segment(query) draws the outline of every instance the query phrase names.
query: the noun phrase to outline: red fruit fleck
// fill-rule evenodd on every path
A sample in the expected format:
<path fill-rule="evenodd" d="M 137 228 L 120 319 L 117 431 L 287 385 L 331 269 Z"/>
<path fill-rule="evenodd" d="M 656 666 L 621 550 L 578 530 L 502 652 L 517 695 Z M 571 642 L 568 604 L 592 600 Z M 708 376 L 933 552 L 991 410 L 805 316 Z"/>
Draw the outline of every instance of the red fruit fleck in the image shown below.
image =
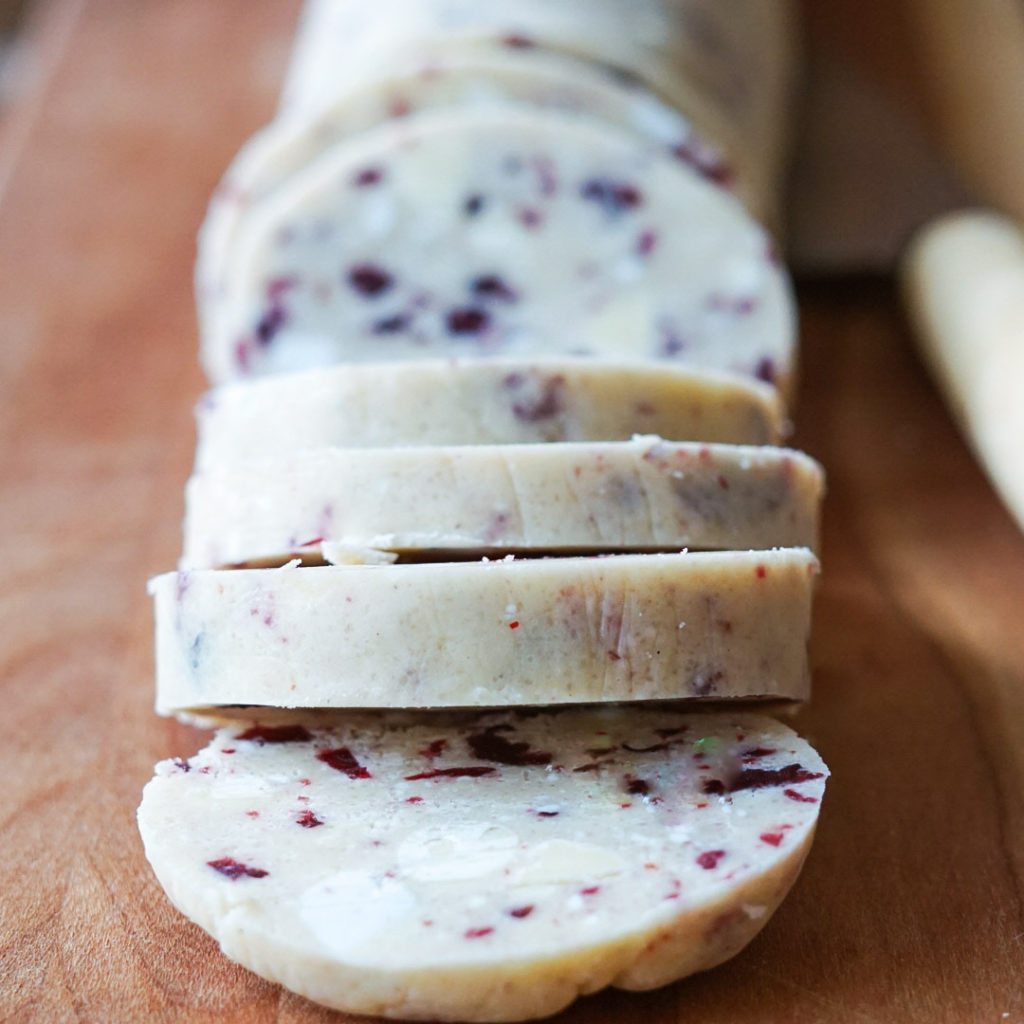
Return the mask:
<path fill-rule="evenodd" d="M 518 620 L 514 620 L 509 623 L 509 628 L 514 630 L 518 628 L 520 624 Z"/>
<path fill-rule="evenodd" d="M 626 792 L 632 795 L 639 795 L 646 796 L 650 791 L 650 783 L 646 780 L 627 775 L 623 780 Z"/>
<path fill-rule="evenodd" d="M 490 316 L 486 311 L 477 307 L 460 307 L 450 311 L 446 320 L 448 331 L 453 334 L 459 335 L 480 333 L 488 328 L 490 321 Z"/>
<path fill-rule="evenodd" d="M 317 750 L 316 758 L 330 767 L 345 774 L 351 779 L 364 779 L 372 777 L 370 772 L 362 766 L 347 747 Z"/>
<path fill-rule="evenodd" d="M 465 938 L 470 939 L 474 939 L 484 937 L 494 932 L 494 927 L 487 926 L 483 927 L 468 929 L 465 933 Z"/>
<path fill-rule="evenodd" d="M 521 919 L 530 915 L 535 908 L 533 904 L 512 908 L 507 911 L 508 915 L 514 918 Z"/>
<path fill-rule="evenodd" d="M 818 802 L 817 798 L 802 794 L 795 790 L 791 789 L 784 789 L 784 795 L 788 798 L 798 802 L 813 803 L 817 803 Z"/>
<path fill-rule="evenodd" d="M 288 725 L 275 727 L 255 725 L 237 735 L 236 740 L 252 741 L 262 745 L 268 743 L 304 742 L 312 739 L 312 735 L 302 725 Z"/>
<path fill-rule="evenodd" d="M 466 777 L 473 778 L 480 777 L 494 773 L 496 769 L 489 766 L 468 766 L 432 770 L 404 777 L 406 781 L 415 781 L 439 778 L 453 778 Z"/>
<path fill-rule="evenodd" d="M 639 235 L 637 240 L 635 249 L 637 254 L 643 256 L 649 255 L 653 251 L 656 246 L 658 239 L 657 233 L 651 230 L 646 230 Z"/>
<path fill-rule="evenodd" d="M 255 337 L 259 344 L 265 346 L 270 342 L 284 324 L 287 317 L 284 308 L 274 303 L 257 323 L 254 331 Z"/>
<path fill-rule="evenodd" d="M 360 171 L 352 178 L 352 184 L 358 187 L 364 187 L 378 184 L 383 178 L 383 171 L 377 167 L 369 167 Z"/>
<path fill-rule="evenodd" d="M 245 813 L 248 817 L 256 818 L 260 816 L 260 812 L 256 810 L 250 810 Z"/>
<path fill-rule="evenodd" d="M 561 375 L 555 375 L 545 380 L 539 396 L 532 401 L 521 401 L 513 403 L 512 410 L 516 418 L 525 422 L 534 423 L 557 416 L 563 411 L 564 406 L 563 393 L 566 379 Z M 505 379 L 505 384 L 509 387 L 519 387 L 523 380 L 520 375 L 514 374 Z"/>
<path fill-rule="evenodd" d="M 362 264 L 352 267 L 348 274 L 348 283 L 361 294 L 367 297 L 374 297 L 388 290 L 394 283 L 393 277 L 386 271 L 381 268 L 371 264 Z"/>
<path fill-rule="evenodd" d="M 179 757 L 173 759 L 173 764 L 175 768 L 182 772 L 187 772 L 191 771 L 191 766 L 187 761 Z"/>
<path fill-rule="evenodd" d="M 767 568 L 763 565 L 758 565 L 755 570 L 757 578 L 761 579 L 765 578 L 767 574 Z"/>
<path fill-rule="evenodd" d="M 311 810 L 307 808 L 302 811 L 296 818 L 296 822 L 301 826 L 305 828 L 313 828 L 324 824 L 324 820 L 319 817 Z"/>
<path fill-rule="evenodd" d="M 374 322 L 371 329 L 375 335 L 400 333 L 409 326 L 410 320 L 408 315 L 399 313 L 391 316 L 382 318 Z"/>
<path fill-rule="evenodd" d="M 622 656 L 616 651 L 612 650 L 608 650 L 607 653 L 609 659 L 616 662 L 622 660 Z"/>
<path fill-rule="evenodd" d="M 720 849 L 701 853 L 696 859 L 696 863 L 702 868 L 706 870 L 711 870 L 717 867 L 718 863 L 725 855 L 725 851 Z"/>
<path fill-rule="evenodd" d="M 580 891 L 581 894 L 586 896 L 593 895 L 599 892 L 600 886 L 596 885 L 583 888 Z"/>
<path fill-rule="evenodd" d="M 518 297 L 516 292 L 504 282 L 499 275 L 490 274 L 478 277 L 471 282 L 470 286 L 471 290 L 475 295 L 487 298 L 493 298 L 511 302 L 516 301 Z"/>
<path fill-rule="evenodd" d="M 266 870 L 249 866 L 230 857 L 226 857 L 206 862 L 208 865 L 226 877 L 232 879 L 238 879 L 242 877 L 261 878 L 269 875 Z"/>
<path fill-rule="evenodd" d="M 552 756 L 549 752 L 532 750 L 528 743 L 511 741 L 500 734 L 511 730 L 511 726 L 495 725 L 481 732 L 467 737 L 468 746 L 474 755 L 482 760 L 490 761 L 512 766 L 545 765 L 551 762 Z"/>
<path fill-rule="evenodd" d="M 225 748 L 220 752 L 223 754 L 234 754 L 237 750 L 234 748 Z"/>
<path fill-rule="evenodd" d="M 769 358 L 763 358 L 757 365 L 754 372 L 756 378 L 768 384 L 775 384 L 777 377 L 777 371 L 774 362 Z"/>
<path fill-rule="evenodd" d="M 427 747 L 423 748 L 418 752 L 422 756 L 427 757 L 432 759 L 441 755 L 447 747 L 448 743 L 447 739 L 443 738 L 439 738 L 430 742 Z"/>
<path fill-rule="evenodd" d="M 413 797 L 406 798 L 405 802 L 412 804 L 422 803 L 423 798 L 419 796 L 411 796 Z"/>
<path fill-rule="evenodd" d="M 642 193 L 632 184 L 604 178 L 594 178 L 585 182 L 580 188 L 580 195 L 585 199 L 598 203 L 610 214 L 616 214 L 640 206 L 643 201 Z"/>
<path fill-rule="evenodd" d="M 754 759 L 769 756 L 776 753 L 776 748 L 758 747 L 754 747 L 746 750 L 742 752 L 742 757 Z"/>
<path fill-rule="evenodd" d="M 536 209 L 532 207 L 525 207 L 518 211 L 518 218 L 525 228 L 537 228 L 542 222 L 543 218 L 540 212 Z"/>
<path fill-rule="evenodd" d="M 799 765 L 794 763 L 778 769 L 744 769 L 731 787 L 732 792 L 747 789 L 753 789 L 790 784 L 796 784 L 821 778 L 823 774 L 811 772 Z"/>
<path fill-rule="evenodd" d="M 676 157 L 692 166 L 705 179 L 723 187 L 729 186 L 733 181 L 735 176 L 732 168 L 709 147 L 689 140 L 675 146 L 672 152 Z"/>
<path fill-rule="evenodd" d="M 778 847 L 782 841 L 783 837 L 783 833 L 779 832 L 767 832 L 760 835 L 760 840 L 772 846 Z"/>

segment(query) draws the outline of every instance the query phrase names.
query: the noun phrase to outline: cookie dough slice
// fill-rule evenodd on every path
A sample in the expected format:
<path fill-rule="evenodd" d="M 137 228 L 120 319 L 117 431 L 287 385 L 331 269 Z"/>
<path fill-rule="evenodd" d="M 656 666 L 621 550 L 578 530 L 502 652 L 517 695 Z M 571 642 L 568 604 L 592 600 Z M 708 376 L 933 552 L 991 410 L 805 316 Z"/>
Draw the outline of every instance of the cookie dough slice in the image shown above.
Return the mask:
<path fill-rule="evenodd" d="M 156 617 L 157 710 L 164 714 L 239 703 L 286 707 L 416 707 L 528 705 L 674 698 L 806 698 L 808 691 L 807 645 L 813 584 L 819 565 L 810 550 L 793 548 L 768 551 L 665 554 L 389 565 L 291 566 L 273 569 L 199 570 L 164 574 L 150 582 Z"/>
<path fill-rule="evenodd" d="M 314 563 L 333 548 L 381 550 L 418 559 L 515 553 L 566 554 L 693 549 L 741 549 L 815 545 L 824 474 L 818 464 L 803 453 L 779 448 L 668 442 L 656 437 L 639 437 L 627 442 L 605 443 L 401 448 L 384 450 L 329 448 L 219 466 L 194 475 L 187 484 L 183 568 L 282 564 L 297 556 Z"/>
<path fill-rule="evenodd" d="M 381 75 L 379 70 L 407 60 L 443 60 L 445 54 L 469 42 L 512 49 L 557 51 L 614 69 L 622 77 L 643 83 L 688 116 L 695 116 L 694 100 L 713 113 L 719 143 L 740 154 L 757 196 L 768 204 L 758 212 L 774 221 L 787 148 L 798 57 L 796 16 L 789 0 L 730 0 L 720 3 L 692 0 L 521 0 L 483 4 L 475 0 L 388 0 L 372 5 L 339 4 L 330 0 L 315 0 L 308 4 L 294 46 L 282 100 L 283 113 L 308 117 L 333 98 Z"/>
<path fill-rule="evenodd" d="M 354 448 L 626 440 L 640 432 L 690 440 L 757 445 L 778 443 L 785 430 L 777 391 L 766 385 L 735 376 L 638 361 L 595 362 L 579 358 L 530 360 L 470 360 L 348 365 L 254 379 L 222 386 L 207 393 L 197 405 L 197 469 L 233 464 L 238 460 L 274 457 L 311 448 L 338 446 Z"/>
<path fill-rule="evenodd" d="M 278 118 L 246 143 L 213 195 L 199 237 L 196 283 L 199 313 L 204 333 L 213 332 L 219 307 L 216 300 L 225 290 L 234 265 L 232 254 L 240 227 L 251 210 L 337 141 L 417 111 L 447 107 L 488 110 L 509 106 L 534 107 L 605 121 L 635 132 L 641 140 L 660 145 L 677 158 L 693 165 L 710 180 L 730 187 L 757 213 L 759 201 L 749 183 L 741 146 L 733 145 L 728 155 L 708 140 L 724 137 L 712 113 L 702 111 L 696 98 L 685 118 L 637 83 L 614 76 L 610 69 L 541 50 L 493 46 L 451 50 L 414 62 L 404 69 L 390 64 L 386 73 L 341 94 L 314 114 Z M 374 170 L 366 170 L 365 188 L 373 184 Z"/>
<path fill-rule="evenodd" d="M 203 338 L 203 362 L 212 381 L 346 362 L 472 357 L 580 355 L 608 359 L 648 358 L 705 369 L 733 371 L 788 388 L 795 358 L 795 311 L 789 281 L 768 238 L 736 198 L 660 148 L 638 145 L 634 133 L 549 112 L 424 112 L 333 147 L 252 213 L 246 222 L 218 333 Z"/>
<path fill-rule="evenodd" d="M 607 987 L 647 990 L 718 964 L 736 954 L 764 926 L 795 880 L 811 845 L 829 770 L 814 750 L 790 730 L 765 717 L 744 714 L 687 715 L 667 710 L 584 710 L 526 715 L 511 711 L 466 717 L 371 715 L 285 726 L 245 723 L 220 731 L 196 757 L 160 762 L 137 814 L 147 857 L 172 902 L 218 941 L 227 957 L 313 1000 L 348 1012 L 416 1020 L 513 1021 L 549 1016 L 582 995 Z"/>

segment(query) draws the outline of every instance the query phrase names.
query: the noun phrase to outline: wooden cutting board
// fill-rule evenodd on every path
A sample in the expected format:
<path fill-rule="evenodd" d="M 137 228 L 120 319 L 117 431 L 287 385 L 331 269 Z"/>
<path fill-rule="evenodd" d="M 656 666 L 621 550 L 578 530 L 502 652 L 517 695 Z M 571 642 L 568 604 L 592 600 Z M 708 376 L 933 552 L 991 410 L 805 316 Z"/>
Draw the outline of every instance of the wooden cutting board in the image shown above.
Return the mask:
<path fill-rule="evenodd" d="M 235 149 L 271 112 L 296 9 L 295 0 L 53 0 L 33 27 L 41 45 L 31 84 L 2 122 L 0 248 L 0 1021 L 344 1022 L 225 961 L 211 940 L 173 911 L 148 870 L 134 824 L 134 809 L 156 759 L 195 752 L 204 735 L 152 715 L 151 616 L 144 580 L 173 566 L 179 549 L 182 491 L 194 449 L 190 408 L 201 390 L 190 282 L 194 237 L 206 200 Z M 795 890 L 763 934 L 735 962 L 656 993 L 591 996 L 558 1019 L 569 1024 L 949 1022 L 1021 1021 L 1024 1007 L 1024 541 L 987 487 L 914 357 L 889 281 L 848 280 L 801 289 L 805 357 L 796 442 L 825 462 L 830 482 L 813 650 L 816 696 L 797 722 L 834 770 L 815 849 Z"/>

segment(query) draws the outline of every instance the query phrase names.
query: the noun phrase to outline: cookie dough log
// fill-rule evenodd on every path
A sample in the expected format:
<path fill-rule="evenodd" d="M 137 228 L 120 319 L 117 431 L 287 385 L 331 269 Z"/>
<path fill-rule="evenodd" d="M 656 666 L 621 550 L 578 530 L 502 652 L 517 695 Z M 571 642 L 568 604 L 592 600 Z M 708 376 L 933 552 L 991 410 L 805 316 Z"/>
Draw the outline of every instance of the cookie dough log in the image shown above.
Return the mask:
<path fill-rule="evenodd" d="M 920 232 L 905 254 L 902 270 L 904 297 L 921 353 L 966 438 L 1011 514 L 1024 529 L 1024 410 L 1019 393 L 1024 376 L 1024 231 L 1014 222 L 991 211 L 973 210 L 946 215 Z"/>
<path fill-rule="evenodd" d="M 416 707 L 532 705 L 650 699 L 768 697 L 803 700 L 808 694 L 807 640 L 817 560 L 806 548 L 766 551 L 664 554 L 447 563 L 201 570 L 163 574 L 150 582 L 156 617 L 157 712 L 165 714 L 236 704 L 288 707 Z"/>
<path fill-rule="evenodd" d="M 742 168 L 755 216 L 776 222 L 799 59 L 795 11 L 789 0 L 604 0 L 582 4 L 575 0 L 517 0 L 513 3 L 481 3 L 476 0 L 389 0 L 373 5 L 311 0 L 300 23 L 282 95 L 282 113 L 305 117 L 362 81 L 379 77 L 381 67 L 408 59 L 440 61 L 454 49 L 471 42 L 496 48 L 556 51 L 615 69 L 621 77 L 641 82 L 697 124 L 705 135 L 729 153 L 733 164 Z"/>
<path fill-rule="evenodd" d="M 780 448 L 679 443 L 639 436 L 629 442 L 387 449 L 326 448 L 280 457 L 217 466 L 188 480 L 182 568 L 216 568 L 235 565 L 280 565 L 297 556 L 314 563 L 339 548 L 352 553 L 367 549 L 436 560 L 439 555 L 574 554 L 693 549 L 744 549 L 815 545 L 824 473 L 815 461 L 799 452 Z"/>
<path fill-rule="evenodd" d="M 227 956 L 274 982 L 338 1010 L 414 1020 L 513 1021 L 549 1016 L 582 995 L 605 987 L 648 990 L 718 964 L 738 953 L 765 924 L 791 887 L 810 848 L 829 771 L 816 752 L 793 732 L 768 718 L 746 714 L 683 715 L 672 710 L 577 710 L 526 715 L 512 711 L 457 718 L 447 716 L 353 715 L 334 725 L 239 725 L 222 731 L 195 757 L 161 762 L 145 790 L 137 818 L 147 857 L 173 904 L 217 940 Z"/>
<path fill-rule="evenodd" d="M 608 68 L 536 49 L 490 47 L 466 52 L 455 51 L 416 61 L 404 69 L 389 65 L 386 73 L 339 95 L 313 114 L 279 118 L 255 135 L 242 149 L 213 195 L 199 236 L 196 288 L 202 333 L 215 333 L 219 306 L 216 298 L 224 293 L 235 262 L 232 255 L 240 228 L 251 211 L 291 177 L 340 140 L 417 111 L 446 107 L 491 110 L 510 105 L 554 110 L 580 117 L 605 121 L 635 132 L 640 139 L 664 146 L 675 157 L 691 164 L 711 180 L 730 187 L 754 209 L 756 202 L 747 170 L 710 143 L 712 115 L 705 114 L 692 123 L 634 81 L 615 77 Z"/>
<path fill-rule="evenodd" d="M 785 431 L 778 393 L 767 385 L 740 377 L 661 364 L 564 358 L 533 360 L 468 360 L 348 365 L 254 379 L 221 386 L 205 394 L 196 407 L 198 471 L 244 459 L 273 457 L 319 447 L 377 448 L 428 445 L 516 444 L 627 440 L 638 432 L 691 440 L 756 445 L 778 444 Z"/>
<path fill-rule="evenodd" d="M 658 147 L 639 146 L 633 133 L 549 112 L 424 112 L 333 147 L 253 212 L 244 225 L 217 335 L 203 338 L 203 364 L 213 382 L 334 363 L 457 357 L 584 355 L 604 359 L 650 358 L 693 367 L 742 373 L 777 385 L 786 393 L 795 360 L 795 309 L 789 280 L 769 239 L 734 197 Z"/>

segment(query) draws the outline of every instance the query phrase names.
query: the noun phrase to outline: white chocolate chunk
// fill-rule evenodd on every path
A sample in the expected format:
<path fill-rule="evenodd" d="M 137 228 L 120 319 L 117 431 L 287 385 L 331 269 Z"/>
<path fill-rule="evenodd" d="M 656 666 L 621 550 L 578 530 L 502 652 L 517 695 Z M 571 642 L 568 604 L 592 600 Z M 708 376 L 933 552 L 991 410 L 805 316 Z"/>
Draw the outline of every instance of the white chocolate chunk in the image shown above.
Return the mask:
<path fill-rule="evenodd" d="M 492 555 L 523 552 L 572 554 L 693 549 L 742 549 L 816 545 L 823 475 L 819 464 L 798 452 L 779 448 L 668 442 L 655 437 L 638 437 L 630 442 L 388 449 L 322 449 L 216 467 L 191 477 L 187 490 L 183 568 L 281 564 L 299 556 L 315 562 L 325 544 L 346 549 L 422 553 L 462 552 Z"/>
<path fill-rule="evenodd" d="M 230 464 L 242 459 L 263 458 L 319 447 L 372 448 L 419 445 L 453 445 L 626 440 L 640 432 L 687 440 L 761 445 L 776 443 L 783 432 L 778 394 L 766 385 L 733 376 L 637 362 L 598 363 L 572 358 L 529 362 L 502 360 L 349 365 L 256 379 L 208 391 L 197 407 L 197 469 Z"/>
<path fill-rule="evenodd" d="M 605 359 L 642 358 L 745 374 L 775 383 L 786 393 L 795 359 L 795 310 L 789 282 L 768 237 L 731 195 L 658 147 L 641 146 L 631 132 L 552 112 L 450 110 L 415 114 L 334 146 L 253 211 L 244 224 L 214 335 L 202 338 L 203 364 L 213 382 L 344 362 L 573 354 Z"/>
<path fill-rule="evenodd" d="M 157 711 L 167 715 L 234 704 L 286 707 L 416 707 L 530 705 L 649 699 L 771 697 L 802 700 L 808 693 L 807 643 L 816 560 L 811 552 L 797 548 L 768 551 L 665 554 L 421 564 L 191 571 L 161 575 L 150 582 L 156 617 Z"/>
<path fill-rule="evenodd" d="M 493 46 L 466 50 L 451 47 L 402 69 L 389 64 L 387 73 L 339 96 L 313 114 L 278 118 L 248 141 L 233 162 L 214 194 L 199 236 L 196 282 L 201 333 L 212 337 L 218 329 L 215 319 L 222 310 L 217 298 L 226 292 L 233 269 L 240 228 L 251 211 L 338 141 L 416 111 L 449 107 L 492 111 L 508 105 L 548 109 L 619 125 L 692 165 L 711 180 L 728 185 L 754 210 L 757 205 L 742 167 L 736 167 L 706 139 L 713 114 L 696 110 L 699 128 L 636 83 L 617 77 L 608 69 L 533 48 L 516 50 Z"/>
<path fill-rule="evenodd" d="M 1024 376 L 1024 231 L 1017 223 L 990 211 L 965 211 L 943 217 L 920 232 L 904 257 L 903 274 L 904 294 L 920 350 L 962 431 L 1017 524 L 1024 530 L 1024 408 L 1019 395 Z"/>
<path fill-rule="evenodd" d="M 509 1021 L 548 1016 L 582 994 L 605 988 L 648 989 L 720 963 L 735 954 L 763 927 L 794 881 L 812 841 L 828 770 L 816 753 L 792 731 L 767 718 L 746 714 L 692 714 L 637 708 L 530 713 L 323 716 L 288 726 L 244 723 L 222 730 L 195 758 L 161 762 L 144 793 L 138 819 L 147 857 L 173 904 L 217 939 L 227 956 L 311 999 L 350 1012 L 411 1019 Z M 260 783 L 235 788 L 236 779 Z"/>

